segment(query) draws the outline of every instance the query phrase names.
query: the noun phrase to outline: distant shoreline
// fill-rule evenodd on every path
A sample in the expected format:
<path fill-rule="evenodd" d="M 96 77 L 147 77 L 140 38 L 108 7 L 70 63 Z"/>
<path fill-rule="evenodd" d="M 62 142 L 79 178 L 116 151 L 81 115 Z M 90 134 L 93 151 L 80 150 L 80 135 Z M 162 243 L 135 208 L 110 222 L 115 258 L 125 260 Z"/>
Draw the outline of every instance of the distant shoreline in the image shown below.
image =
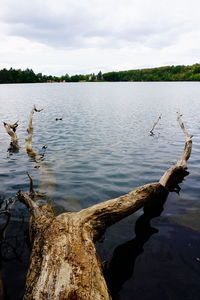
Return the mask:
<path fill-rule="evenodd" d="M 0 84 L 21 83 L 51 83 L 58 82 L 56 83 L 85 82 L 189 82 L 200 81 L 200 64 L 196 64 L 187 66 L 181 65 L 173 66 L 166 66 L 153 68 L 139 69 L 123 71 L 115 71 L 104 73 L 100 71 L 96 74 L 92 73 L 86 75 L 78 74 L 70 76 L 67 74 L 60 76 L 44 75 L 41 73 L 36 73 L 31 69 L 27 69 L 23 70 L 10 68 L 9 70 L 5 69 L 6 68 L 0 70 Z"/>
<path fill-rule="evenodd" d="M 4 83 L 0 83 L 0 85 L 9 85 L 32 84 L 86 84 L 91 83 L 89 84 L 98 83 L 134 83 L 188 83 L 186 82 L 195 83 L 199 83 L 200 81 L 200 80 L 174 80 L 168 81 L 160 80 L 158 81 L 97 81 L 89 82 L 91 81 L 80 82 L 55 82 L 57 81 L 51 82 L 20 82 Z"/>
<path fill-rule="evenodd" d="M 139 81 L 135 82 L 125 81 L 113 81 L 91 82 L 63 82 L 65 83 L 59 82 L 51 82 L 53 83 L 45 82 L 31 82 L 27 83 L 23 82 L 19 83 L 0 83 L 0 85 L 20 85 L 37 84 L 70 84 L 80 84 L 91 83 L 89 84 L 96 83 L 133 83 L 131 84 L 136 83 L 199 83 L 200 81 L 194 80 L 196 81 Z"/>

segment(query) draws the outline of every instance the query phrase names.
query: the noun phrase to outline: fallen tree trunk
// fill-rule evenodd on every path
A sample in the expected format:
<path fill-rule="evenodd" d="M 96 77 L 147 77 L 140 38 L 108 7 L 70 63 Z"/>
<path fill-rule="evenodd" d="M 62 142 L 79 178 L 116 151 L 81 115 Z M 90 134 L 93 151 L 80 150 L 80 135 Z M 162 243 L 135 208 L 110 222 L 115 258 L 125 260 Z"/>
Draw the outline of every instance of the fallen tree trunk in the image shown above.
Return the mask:
<path fill-rule="evenodd" d="M 30 194 L 19 192 L 18 197 L 31 211 L 30 226 L 31 233 L 33 240 L 33 244 L 30 267 L 28 272 L 24 300 L 32 299 L 39 300 L 45 299 L 60 300 L 64 299 L 75 300 L 106 300 L 111 299 L 104 277 L 102 264 L 98 255 L 94 244 L 106 229 L 110 225 L 133 213 L 142 207 L 156 201 L 160 198 L 166 197 L 169 192 L 181 181 L 186 174 L 187 164 L 191 151 L 192 145 L 192 138 L 188 133 L 181 120 L 181 116 L 178 114 L 178 121 L 185 135 L 185 148 L 183 154 L 175 166 L 169 169 L 162 177 L 159 182 L 145 185 L 136 189 L 128 194 L 114 199 L 103 202 L 75 213 L 64 213 L 58 216 L 55 216 L 51 207 L 47 205 L 40 207 L 33 201 Z"/>

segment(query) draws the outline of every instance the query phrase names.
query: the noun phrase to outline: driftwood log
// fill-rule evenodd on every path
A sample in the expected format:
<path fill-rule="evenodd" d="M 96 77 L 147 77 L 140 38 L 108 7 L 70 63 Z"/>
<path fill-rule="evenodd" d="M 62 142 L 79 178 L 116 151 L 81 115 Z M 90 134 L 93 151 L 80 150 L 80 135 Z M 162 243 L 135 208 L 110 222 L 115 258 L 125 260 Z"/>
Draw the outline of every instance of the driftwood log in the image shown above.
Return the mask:
<path fill-rule="evenodd" d="M 34 200 L 31 193 L 18 192 L 18 197 L 29 209 L 31 214 L 30 221 L 30 228 L 33 246 L 32 248 L 31 261 L 27 277 L 24 300 L 32 299 L 39 300 L 45 299 L 58 300 L 66 299 L 73 300 L 107 300 L 111 298 L 104 276 L 103 267 L 95 247 L 95 243 L 106 229 L 110 225 L 133 213 L 145 205 L 161 198 L 166 197 L 168 193 L 176 187 L 186 174 L 187 164 L 192 148 L 192 139 L 182 121 L 179 113 L 177 119 L 185 135 L 185 147 L 182 155 L 174 166 L 167 170 L 161 178 L 159 182 L 145 185 L 134 190 L 128 194 L 114 199 L 103 202 L 77 212 L 69 213 L 65 213 L 55 216 L 52 208 L 47 205 L 40 207 Z"/>

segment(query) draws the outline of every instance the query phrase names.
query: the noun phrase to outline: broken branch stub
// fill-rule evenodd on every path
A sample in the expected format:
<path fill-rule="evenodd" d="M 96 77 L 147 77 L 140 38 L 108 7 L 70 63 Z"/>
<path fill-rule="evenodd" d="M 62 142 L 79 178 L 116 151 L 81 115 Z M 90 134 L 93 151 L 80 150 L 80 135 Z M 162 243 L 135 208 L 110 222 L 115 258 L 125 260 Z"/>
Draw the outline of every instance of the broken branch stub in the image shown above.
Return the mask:
<path fill-rule="evenodd" d="M 33 131 L 34 127 L 33 129 L 33 116 L 35 112 L 40 112 L 44 109 L 37 109 L 34 104 L 34 106 L 30 113 L 29 118 L 27 132 L 28 132 L 28 136 L 26 140 L 25 139 L 26 143 L 25 146 L 27 153 L 31 158 L 35 158 L 36 159 L 38 155 L 33 149 L 32 145 Z"/>
<path fill-rule="evenodd" d="M 186 132 L 183 126 L 179 115 L 178 121 L 186 136 L 184 153 L 178 161 L 176 165 L 165 172 L 159 182 L 145 185 L 134 190 L 128 194 L 120 197 L 97 204 L 93 206 L 74 213 L 65 213 L 55 216 L 49 206 L 40 207 L 31 198 L 28 194 L 21 192 L 18 195 L 19 200 L 26 204 L 29 208 L 31 213 L 30 228 L 34 237 L 30 268 L 27 275 L 26 290 L 23 300 L 42 300 L 46 299 L 55 300 L 61 300 L 65 299 L 72 300 L 110 300 L 111 298 L 104 276 L 102 264 L 96 250 L 94 243 L 109 226 L 129 215 L 151 202 L 156 203 L 154 200 L 165 197 L 177 181 L 177 170 L 181 172 L 182 177 L 187 167 L 187 161 L 191 153 L 192 139 Z"/>
<path fill-rule="evenodd" d="M 18 121 L 13 124 L 8 124 L 10 123 L 3 122 L 4 126 L 4 127 L 6 130 L 6 131 L 11 138 L 10 146 L 9 151 L 13 152 L 18 151 L 20 147 L 18 143 L 18 138 L 16 132 L 17 126 L 18 128 L 18 122 L 20 121 Z"/>
<path fill-rule="evenodd" d="M 173 190 L 174 186 L 176 186 L 177 182 L 177 178 L 181 177 L 182 175 L 183 177 L 187 174 L 185 172 L 187 168 L 187 162 L 190 156 L 192 149 L 192 138 L 193 136 L 189 134 L 183 122 L 179 113 L 177 113 L 177 120 L 185 136 L 185 144 L 183 153 L 179 159 L 178 159 L 176 164 L 167 170 L 161 178 L 159 182 L 170 191 Z"/>
<path fill-rule="evenodd" d="M 154 123 L 152 129 L 150 130 L 150 134 L 151 136 L 155 135 L 153 131 L 161 118 L 162 115 L 162 113 Z"/>

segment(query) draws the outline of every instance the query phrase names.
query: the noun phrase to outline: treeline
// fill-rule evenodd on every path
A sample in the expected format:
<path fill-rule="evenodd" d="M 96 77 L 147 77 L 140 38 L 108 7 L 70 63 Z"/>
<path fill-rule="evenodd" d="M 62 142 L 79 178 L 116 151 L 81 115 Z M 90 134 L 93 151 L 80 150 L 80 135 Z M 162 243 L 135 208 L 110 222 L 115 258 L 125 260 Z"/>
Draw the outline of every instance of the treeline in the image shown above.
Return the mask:
<path fill-rule="evenodd" d="M 62 76 L 43 75 L 42 73 L 35 74 L 33 70 L 29 69 L 23 70 L 10 68 L 9 70 L 5 69 L 0 70 L 0 83 L 25 83 L 48 82 L 78 82 L 85 81 L 89 82 L 96 81 L 200 81 L 200 64 L 193 64 L 195 65 L 187 66 L 182 65 L 174 66 L 168 66 L 155 68 L 141 69 L 132 70 L 115 72 L 110 72 L 102 74 L 101 70 L 98 74 L 92 74 L 84 75 L 78 74 L 70 76 L 66 74 Z"/>
<path fill-rule="evenodd" d="M 107 81 L 200 81 L 200 64 L 193 64 L 195 65 L 187 66 L 182 65 L 174 66 L 169 66 L 154 68 L 143 69 L 124 71 L 115 72 L 111 72 L 103 74 L 104 80 Z"/>
<path fill-rule="evenodd" d="M 30 83 L 39 82 L 41 79 L 40 75 L 38 73 L 37 75 L 30 69 L 23 70 L 19 69 L 18 70 L 11 68 L 8 70 L 4 68 L 5 69 L 0 70 L 0 83 Z"/>
<path fill-rule="evenodd" d="M 49 82 L 70 82 L 91 81 L 99 81 L 103 80 L 103 77 L 101 71 L 96 75 L 95 74 L 83 75 L 72 75 L 71 77 L 67 74 L 64 75 L 59 77 L 57 76 L 48 75 L 44 75 L 41 73 L 35 74 L 33 70 L 31 69 L 22 70 L 20 69 L 15 69 L 11 68 L 8 70 L 4 68 L 4 69 L 0 70 L 0 83 L 28 83 Z"/>

